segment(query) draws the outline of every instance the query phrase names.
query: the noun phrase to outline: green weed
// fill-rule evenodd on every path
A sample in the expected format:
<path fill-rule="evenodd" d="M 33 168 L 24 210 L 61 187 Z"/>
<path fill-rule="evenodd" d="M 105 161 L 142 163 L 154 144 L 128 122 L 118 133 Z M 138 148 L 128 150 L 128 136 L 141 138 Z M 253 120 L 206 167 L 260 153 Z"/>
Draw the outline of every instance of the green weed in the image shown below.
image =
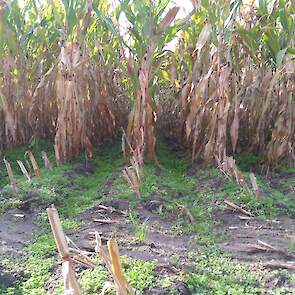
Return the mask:
<path fill-rule="evenodd" d="M 146 240 L 147 232 L 147 225 L 144 221 L 144 223 L 141 223 L 139 219 L 130 211 L 128 215 L 128 219 L 130 220 L 133 227 L 134 233 L 135 231 L 135 236 L 136 242 L 142 242 Z"/>
<path fill-rule="evenodd" d="M 251 171 L 251 169 L 257 165 L 261 159 L 260 157 L 252 153 L 245 153 L 240 155 L 239 155 L 236 161 L 237 166 L 243 171 Z"/>
<path fill-rule="evenodd" d="M 220 253 L 214 251 L 200 254 L 196 254 L 196 264 L 194 272 L 188 275 L 185 281 L 190 289 L 191 294 L 199 295 L 203 294 L 210 295 L 226 295 L 230 294 L 235 295 L 250 295 L 261 294 L 261 289 L 259 286 L 259 276 L 251 272 L 249 268 L 245 265 L 239 264 L 232 261 L 228 258 L 221 256 Z"/>
<path fill-rule="evenodd" d="M 13 197 L 13 198 L 8 199 L 0 201 L 0 215 L 11 209 L 17 208 L 23 204 L 23 201 L 22 201 L 18 199 Z"/>

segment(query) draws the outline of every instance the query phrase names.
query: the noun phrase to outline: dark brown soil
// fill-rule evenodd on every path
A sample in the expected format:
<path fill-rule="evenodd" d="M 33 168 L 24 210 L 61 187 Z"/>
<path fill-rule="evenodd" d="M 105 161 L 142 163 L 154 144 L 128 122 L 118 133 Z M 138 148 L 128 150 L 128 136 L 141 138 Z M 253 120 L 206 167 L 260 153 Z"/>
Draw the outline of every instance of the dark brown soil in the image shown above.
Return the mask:
<path fill-rule="evenodd" d="M 224 239 L 219 243 L 222 250 L 233 258 L 250 263 L 258 263 L 265 267 L 270 269 L 283 268 L 289 268 L 290 272 L 295 272 L 295 220 L 285 216 L 279 217 L 274 220 L 269 220 L 261 221 L 255 218 L 252 218 L 248 220 L 243 220 L 238 217 L 242 214 L 239 214 L 230 210 L 216 210 L 215 214 L 215 218 L 220 221 L 219 226 L 215 228 L 215 232 L 216 236 L 224 235 Z M 264 250 L 258 248 L 260 247 L 265 248 L 262 243 L 266 243 L 275 249 Z"/>
<path fill-rule="evenodd" d="M 155 271 L 159 277 L 165 277 L 169 275 L 174 275 L 187 268 L 190 263 L 187 254 L 193 247 L 192 236 L 183 235 L 179 236 L 175 234 L 172 228 L 176 221 L 177 217 L 173 218 L 162 218 L 156 210 L 164 204 L 160 200 L 153 200 L 144 204 L 138 203 L 135 208 L 132 208 L 132 214 L 135 214 L 137 219 L 146 226 L 146 233 L 143 240 L 136 240 L 135 237 L 136 226 L 131 222 L 127 212 L 131 209 L 128 200 L 117 199 L 102 205 L 116 209 L 113 211 L 109 210 L 105 210 L 101 216 L 101 208 L 98 206 L 87 211 L 80 215 L 79 219 L 83 220 L 84 224 L 79 231 L 70 235 L 75 240 L 77 245 L 82 249 L 89 251 L 93 251 L 95 247 L 95 242 L 91 233 L 97 230 L 100 234 L 104 243 L 114 235 L 118 242 L 120 250 L 120 255 L 125 255 L 129 257 L 146 261 L 156 261 L 156 266 Z M 184 295 L 189 294 L 186 285 L 179 282 L 175 282 L 175 288 L 179 293 Z M 147 292 L 144 294 L 166 294 L 166 292 L 161 286 Z M 109 219 L 115 222 L 111 224 L 107 224 L 95 222 L 94 219 Z M 177 262 L 171 261 L 171 257 L 177 256 Z"/>
<path fill-rule="evenodd" d="M 95 168 L 94 164 L 88 161 L 83 161 L 85 162 L 81 162 L 75 163 L 71 169 L 63 173 L 63 175 L 67 177 L 70 181 L 74 181 L 77 176 L 86 176 L 94 174 L 95 170 Z"/>
<path fill-rule="evenodd" d="M 20 274 L 16 273 L 5 270 L 4 266 L 0 263 L 0 284 L 6 287 L 7 288 L 13 286 L 13 285 L 15 282 L 15 281 L 19 275 Z"/>
<path fill-rule="evenodd" d="M 271 187 L 276 189 L 284 194 L 287 194 L 294 198 L 294 203 L 295 201 L 295 172 L 281 172 L 279 173 L 275 173 L 271 174 L 268 178 L 268 182 L 270 186 Z"/>
<path fill-rule="evenodd" d="M 163 218 L 157 213 L 150 208 L 156 208 L 152 201 L 142 204 L 138 204 L 136 208 L 132 208 L 133 215 L 136 214 L 141 223 L 145 223 L 146 231 L 144 239 L 141 241 L 135 239 L 136 226 L 132 223 L 128 217 L 129 203 L 127 200 L 113 200 L 104 206 L 110 206 L 118 211 L 107 211 L 101 216 L 99 207 L 93 208 L 82 214 L 79 218 L 85 222 L 84 226 L 78 232 L 73 234 L 78 245 L 82 248 L 89 250 L 94 249 L 95 245 L 88 232 L 98 231 L 101 235 L 102 239 L 106 241 L 112 236 L 115 236 L 120 246 L 121 255 L 126 255 L 130 257 L 147 261 L 157 260 L 160 266 L 175 270 L 180 265 L 184 266 L 186 261 L 185 253 L 192 247 L 191 236 L 178 236 L 173 233 L 172 227 L 174 223 L 173 219 Z M 179 255 L 181 263 L 177 266 L 172 263 L 170 259 L 171 255 Z M 95 222 L 94 219 L 103 219 L 106 218 L 115 222 L 112 224 L 106 224 Z M 120 213 L 122 209 L 126 214 Z"/>
<path fill-rule="evenodd" d="M 22 259 L 23 255 L 22 251 L 23 247 L 27 245 L 33 239 L 34 231 L 39 227 L 33 222 L 34 218 L 34 212 L 27 210 L 26 206 L 22 209 L 13 209 L 8 211 L 4 214 L 0 216 L 0 258 L 1 260 L 6 257 L 12 258 L 15 261 Z M 22 274 L 15 271 L 16 270 L 10 271 L 6 269 L 2 264 L 0 260 L 0 285 L 8 287 L 12 286 L 15 283 L 16 279 L 22 276 Z"/>
<path fill-rule="evenodd" d="M 35 213 L 32 211 L 21 209 L 14 209 L 8 211 L 0 217 L 0 256 L 5 255 L 11 255 L 17 257 L 21 256 L 21 249 L 32 240 L 34 232 L 37 228 L 37 225 L 33 222 L 34 220 Z"/>

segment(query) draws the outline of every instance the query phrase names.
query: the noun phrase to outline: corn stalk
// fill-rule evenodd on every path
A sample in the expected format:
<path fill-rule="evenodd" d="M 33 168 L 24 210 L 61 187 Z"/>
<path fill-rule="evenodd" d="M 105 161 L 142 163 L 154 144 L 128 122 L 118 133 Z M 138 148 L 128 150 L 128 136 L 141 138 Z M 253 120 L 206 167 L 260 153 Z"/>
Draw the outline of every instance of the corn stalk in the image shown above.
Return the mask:
<path fill-rule="evenodd" d="M 186 75 L 179 94 L 182 111 L 182 138 L 183 146 L 191 152 L 192 160 L 201 156 L 206 162 L 215 159 L 220 162 L 225 162 L 227 154 L 234 154 L 244 151 L 249 151 L 262 154 L 268 162 L 274 164 L 284 159 L 294 159 L 294 97 L 293 93 L 294 85 L 294 62 L 292 58 L 294 42 L 291 36 L 294 31 L 294 17 L 290 14 L 292 10 L 289 1 L 277 3 L 272 3 L 272 7 L 267 6 L 266 1 L 261 1 L 257 7 L 254 3 L 243 5 L 241 1 L 234 1 L 230 4 L 222 1 L 204 1 L 201 8 L 193 18 L 196 26 L 183 31 L 176 55 L 178 72 Z M 182 77 L 170 73 L 170 80 L 179 83 Z M 195 39 L 196 46 L 192 47 Z M 276 24 L 280 22 L 281 26 Z"/>
<path fill-rule="evenodd" d="M 123 12 L 129 22 L 129 35 L 132 41 L 130 45 L 121 36 L 122 45 L 129 49 L 128 57 L 125 49 L 122 50 L 122 56 L 125 60 L 127 69 L 123 69 L 128 76 L 129 80 L 128 88 L 130 92 L 132 104 L 132 108 L 129 115 L 127 130 L 126 134 L 133 150 L 137 150 L 141 144 L 142 133 L 144 134 L 143 151 L 148 157 L 153 160 L 160 166 L 156 156 L 155 114 L 153 95 L 157 75 L 157 71 L 160 65 L 156 63 L 160 61 L 159 57 L 163 52 L 163 48 L 166 43 L 173 38 L 181 26 L 179 25 L 170 26 L 179 11 L 179 7 L 173 7 L 166 13 L 166 9 L 170 1 L 134 1 L 126 0 L 122 2 L 117 15 L 117 20 L 122 12 Z"/>

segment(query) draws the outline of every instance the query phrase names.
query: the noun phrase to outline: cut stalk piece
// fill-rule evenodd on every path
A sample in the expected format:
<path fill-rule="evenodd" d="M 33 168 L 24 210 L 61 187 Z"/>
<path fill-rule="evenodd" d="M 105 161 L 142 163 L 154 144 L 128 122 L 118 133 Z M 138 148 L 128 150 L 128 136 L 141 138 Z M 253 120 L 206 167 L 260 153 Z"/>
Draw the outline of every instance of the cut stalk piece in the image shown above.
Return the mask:
<path fill-rule="evenodd" d="M 232 209 L 239 211 L 244 214 L 249 216 L 253 216 L 254 215 L 250 212 L 245 210 L 239 206 L 227 200 L 224 200 L 224 203 L 230 207 Z"/>
<path fill-rule="evenodd" d="M 120 290 L 120 293 L 118 292 L 119 295 L 123 295 L 128 294 L 128 289 L 130 289 L 130 287 L 123 273 L 122 266 L 120 260 L 118 245 L 116 240 L 112 238 L 112 239 L 109 240 L 107 244 L 113 272 L 119 283 L 119 286 L 117 286 L 117 290 L 121 289 Z"/>
<path fill-rule="evenodd" d="M 47 208 L 48 217 L 54 237 L 59 254 L 62 260 L 62 272 L 66 291 L 73 292 L 69 294 L 77 295 L 81 295 L 82 293 L 74 271 L 72 265 L 72 260 L 70 255 L 70 251 L 67 242 L 66 237 L 63 231 L 57 210 L 55 208 L 53 204 L 51 208 Z"/>
<path fill-rule="evenodd" d="M 13 173 L 10 163 L 4 158 L 3 159 L 3 160 L 5 164 L 10 181 L 11 185 L 11 186 L 13 193 L 17 194 L 18 190 L 17 189 L 17 185 L 16 180 Z"/>
<path fill-rule="evenodd" d="M 27 170 L 22 161 L 18 160 L 17 161 L 17 162 L 24 176 L 27 178 L 28 182 L 31 182 L 31 178 L 30 175 Z"/>
<path fill-rule="evenodd" d="M 33 154 L 31 151 L 27 151 L 26 153 L 28 154 L 33 168 L 35 176 L 38 177 L 42 176 L 41 175 L 40 170 Z"/>
<path fill-rule="evenodd" d="M 44 162 L 44 166 L 46 170 L 48 170 L 52 171 L 52 165 L 48 158 L 47 154 L 44 150 L 43 152 L 42 150 L 41 155 Z"/>
<path fill-rule="evenodd" d="M 254 193 L 257 198 L 261 197 L 261 195 L 257 182 L 256 178 L 254 174 L 255 173 L 250 173 L 249 176 L 253 189 Z"/>
<path fill-rule="evenodd" d="M 98 232 L 95 232 L 96 242 L 96 246 L 95 250 L 102 258 L 105 264 L 112 276 L 114 280 L 117 293 L 119 295 L 135 294 L 133 289 L 132 288 L 128 283 L 123 273 L 119 255 L 118 247 L 117 243 L 115 239 L 111 239 L 108 243 L 108 247 L 110 258 L 107 254 L 107 253 L 102 246 L 102 240 Z"/>

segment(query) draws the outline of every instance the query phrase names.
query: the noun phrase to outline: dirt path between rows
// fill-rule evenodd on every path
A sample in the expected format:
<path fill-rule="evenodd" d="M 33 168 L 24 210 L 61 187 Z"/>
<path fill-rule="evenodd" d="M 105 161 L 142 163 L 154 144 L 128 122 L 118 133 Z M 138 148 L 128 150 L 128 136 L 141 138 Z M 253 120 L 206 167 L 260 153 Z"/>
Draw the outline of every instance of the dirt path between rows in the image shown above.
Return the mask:
<path fill-rule="evenodd" d="M 194 249 L 195 245 L 191 236 L 187 235 L 178 236 L 173 231 L 173 226 L 176 220 L 170 217 L 165 219 L 155 212 L 156 208 L 161 205 L 161 201 L 156 204 L 153 200 L 143 204 L 139 203 L 136 208 L 132 208 L 132 213 L 139 222 L 144 225 L 144 236 L 142 240 L 135 239 L 136 235 L 136 227 L 128 217 L 128 212 L 130 205 L 127 200 L 113 200 L 108 203 L 93 208 L 80 215 L 79 219 L 83 221 L 84 225 L 76 232 L 69 235 L 77 242 L 76 243 L 81 249 L 93 252 L 95 247 L 94 234 L 95 231 L 99 232 L 104 243 L 112 237 L 115 236 L 118 242 L 120 250 L 120 255 L 125 255 L 131 258 L 140 259 L 146 261 L 157 261 L 156 267 L 155 271 L 159 277 L 163 277 L 175 274 L 184 269 L 189 267 L 190 263 L 187 257 L 187 253 Z M 175 287 L 179 294 L 189 294 L 185 285 L 179 282 L 175 282 Z M 159 287 L 144 294 L 164 294 L 165 290 Z M 105 223 L 94 221 L 99 219 L 108 220 L 112 223 Z M 171 257 L 177 255 L 178 259 L 177 263 L 173 262 Z M 105 206 L 110 209 L 101 209 Z"/>
<path fill-rule="evenodd" d="M 98 231 L 105 243 L 110 237 L 115 236 L 118 241 L 121 255 L 146 261 L 156 260 L 156 273 L 160 278 L 176 274 L 182 271 L 191 271 L 191 263 L 187 254 L 192 251 L 197 251 L 197 246 L 193 235 L 176 235 L 173 226 L 177 220 L 177 216 L 162 217 L 157 210 L 164 204 L 159 200 L 148 201 L 144 204 L 138 203 L 133 209 L 127 200 L 112 200 L 112 201 L 93 207 L 77 217 L 85 223 L 77 232 L 68 233 L 81 249 L 93 252 L 95 245 L 93 232 Z M 295 272 L 295 220 L 285 216 L 280 217 L 275 220 L 260 221 L 255 218 L 241 219 L 239 213 L 228 210 L 221 210 L 217 209 L 214 213 L 214 218 L 220 222 L 214 230 L 214 236 L 224 236 L 219 245 L 222 251 L 240 262 L 250 263 L 253 267 L 272 269 L 286 268 L 290 272 Z M 14 259 L 19 259 L 22 254 L 22 248 L 33 239 L 33 231 L 38 228 L 33 222 L 35 212 L 26 210 L 17 209 L 6 212 L 0 219 L 0 255 L 10 254 Z M 141 240 L 135 239 L 137 227 L 130 219 L 127 212 L 132 209 L 133 214 L 140 224 L 145 224 L 144 236 Z M 0 273 L 0 283 L 10 285 L 13 281 L 15 274 L 4 273 Z M 278 284 L 285 284 L 290 288 L 295 287 L 289 282 L 282 282 L 283 278 L 279 275 L 269 283 L 271 289 Z M 179 294 L 189 294 L 185 285 L 176 281 L 175 287 Z M 159 287 L 145 294 L 165 294 L 165 290 Z M 259 244 L 259 240 L 275 249 L 258 249 L 264 245 Z M 99 219 L 110 220 L 111 223 L 98 222 Z M 171 258 L 178 256 L 177 262 Z"/>
<path fill-rule="evenodd" d="M 190 272 L 194 270 L 193 261 L 190 260 L 188 253 L 196 253 L 200 250 L 195 238 L 195 234 L 177 234 L 174 228 L 178 218 L 177 214 L 159 214 L 159 210 L 166 207 L 164 201 L 156 198 L 144 203 L 139 202 L 134 206 L 127 200 L 115 199 L 89 209 L 76 218 L 84 222 L 78 231 L 67 233 L 82 250 L 94 252 L 95 244 L 93 232 L 98 231 L 101 235 L 104 244 L 114 235 L 118 242 L 121 255 L 146 261 L 157 261 L 155 270 L 159 278 L 177 274 L 181 271 Z M 239 213 L 228 210 L 217 209 L 213 212 L 213 216 L 219 223 L 214 229 L 213 233 L 219 240 L 218 245 L 223 252 L 239 262 L 250 264 L 254 271 L 265 269 L 269 270 L 284 269 L 291 273 L 295 273 L 295 219 L 283 215 L 273 220 L 259 220 L 255 217 L 247 219 L 241 218 Z M 40 210 L 34 204 L 34 198 L 29 198 L 24 207 L 8 211 L 0 217 L 0 257 L 9 256 L 18 261 L 23 255 L 22 249 L 33 240 L 33 234 L 38 228 L 34 221 Z M 207 177 L 202 178 L 196 177 L 198 181 L 198 191 L 202 192 L 212 188 L 217 191 L 223 184 L 223 180 L 219 177 Z M 279 273 L 275 277 L 269 280 L 267 287 L 270 291 L 277 286 L 285 286 L 295 290 L 295 284 L 284 279 L 283 274 Z M 0 284 L 10 286 L 20 274 L 4 272 L 0 261 Z M 94 168 L 90 165 L 82 174 L 79 164 L 76 170 L 70 171 L 65 175 L 71 181 L 70 185 L 75 186 L 74 178 L 78 175 L 87 175 L 93 173 Z M 274 177 L 270 184 L 274 187 L 280 187 L 282 192 L 289 194 L 294 193 L 294 187 L 289 184 L 284 186 L 281 177 Z M 180 294 L 185 295 L 190 293 L 183 283 L 175 282 L 175 290 Z M 165 290 L 161 286 L 147 292 L 144 294 L 165 294 Z M 109 195 L 112 185 L 112 180 L 105 185 L 105 196 Z M 136 239 L 138 229 L 143 237 Z M 98 222 L 99 219 L 109 220 L 106 222 Z M 285 175 L 290 178 L 290 173 Z"/>
<path fill-rule="evenodd" d="M 147 226 L 145 239 L 141 241 L 134 241 L 135 232 L 134 226 L 125 214 L 130 207 L 128 200 L 115 200 L 102 205 L 116 210 L 106 210 L 99 206 L 91 209 L 79 216 L 85 223 L 80 230 L 72 235 L 81 249 L 93 251 L 95 244 L 92 233 L 97 230 L 105 242 L 114 235 L 118 241 L 121 255 L 146 261 L 157 260 L 156 272 L 159 277 L 176 274 L 180 271 L 189 271 L 191 264 L 187 254 L 191 251 L 196 251 L 198 246 L 194 240 L 194 235 L 175 235 L 172 228 L 176 221 L 173 217 L 164 218 L 154 211 L 155 207 L 153 200 L 132 209 L 142 223 L 145 222 Z M 214 236 L 224 235 L 223 241 L 218 244 L 224 253 L 240 262 L 250 264 L 254 271 L 258 269 L 287 269 L 290 273 L 295 273 L 295 220 L 284 216 L 271 221 L 260 221 L 254 218 L 245 220 L 239 218 L 240 214 L 227 210 L 216 210 L 213 215 L 220 223 L 214 230 Z M 295 284 L 287 281 L 278 273 L 276 277 L 267 282 L 269 289 L 273 289 L 279 284 L 295 289 Z M 184 285 L 177 282 L 175 286 L 180 294 L 190 294 Z M 147 294 L 166 294 L 163 289 L 150 290 Z M 110 220 L 111 224 L 96 222 L 97 218 Z M 178 258 L 177 262 L 171 260 L 176 254 Z M 265 244 L 274 248 L 265 250 Z"/>

